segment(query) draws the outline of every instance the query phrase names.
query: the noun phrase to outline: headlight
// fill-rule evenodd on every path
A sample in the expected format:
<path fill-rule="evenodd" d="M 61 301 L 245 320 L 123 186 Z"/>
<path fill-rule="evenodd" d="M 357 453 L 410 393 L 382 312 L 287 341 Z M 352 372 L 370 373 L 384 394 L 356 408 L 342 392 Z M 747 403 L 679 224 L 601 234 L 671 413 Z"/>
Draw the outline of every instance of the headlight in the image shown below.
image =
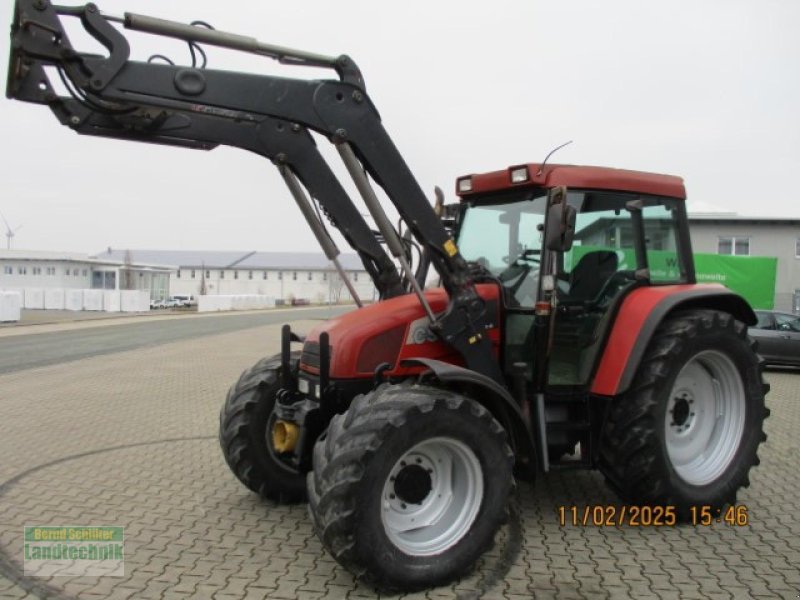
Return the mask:
<path fill-rule="evenodd" d="M 528 170 L 527 166 L 512 168 L 510 172 L 511 183 L 522 183 L 528 181 L 529 177 Z"/>

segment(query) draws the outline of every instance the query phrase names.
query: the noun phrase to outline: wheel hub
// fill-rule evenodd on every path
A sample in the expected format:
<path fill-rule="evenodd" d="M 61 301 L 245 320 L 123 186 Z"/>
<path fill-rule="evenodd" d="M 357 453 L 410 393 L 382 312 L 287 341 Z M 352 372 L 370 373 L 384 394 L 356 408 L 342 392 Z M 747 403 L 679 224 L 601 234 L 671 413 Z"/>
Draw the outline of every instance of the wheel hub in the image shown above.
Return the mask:
<path fill-rule="evenodd" d="M 432 489 L 432 480 L 430 472 L 418 464 L 412 464 L 410 465 L 402 466 L 394 481 L 394 490 L 397 497 L 402 501 L 409 504 L 420 504 L 428 495 Z M 418 459 L 420 463 L 423 461 Z"/>
<path fill-rule="evenodd" d="M 743 379 L 736 365 L 727 354 L 717 350 L 705 350 L 697 354 L 684 365 L 677 376 L 668 400 L 665 422 L 665 444 L 670 461 L 677 474 L 687 483 L 698 486 L 709 484 L 718 478 L 734 459 L 743 435 L 745 419 L 745 391 Z"/>
<path fill-rule="evenodd" d="M 681 433 L 687 431 L 691 426 L 694 420 L 695 414 L 693 410 L 694 399 L 689 391 L 682 391 L 672 399 L 672 407 L 669 412 L 672 414 L 672 420 L 669 426 L 675 429 L 677 433 Z"/>
<path fill-rule="evenodd" d="M 429 556 L 443 552 L 460 541 L 469 530 L 478 514 L 483 498 L 483 471 L 477 456 L 466 444 L 453 438 L 439 437 L 426 440 L 415 445 L 397 461 L 385 480 L 381 505 L 381 517 L 387 537 L 400 551 L 413 556 Z"/>

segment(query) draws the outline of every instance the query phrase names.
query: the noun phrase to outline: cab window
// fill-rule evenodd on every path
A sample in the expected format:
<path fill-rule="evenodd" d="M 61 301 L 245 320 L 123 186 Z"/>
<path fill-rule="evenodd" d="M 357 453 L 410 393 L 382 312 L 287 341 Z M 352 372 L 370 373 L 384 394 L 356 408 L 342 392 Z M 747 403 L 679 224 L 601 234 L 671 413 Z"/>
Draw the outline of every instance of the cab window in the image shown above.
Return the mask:
<path fill-rule="evenodd" d="M 774 323 L 772 317 L 769 313 L 759 312 L 756 311 L 757 322 L 754 328 L 761 329 L 774 329 Z"/>

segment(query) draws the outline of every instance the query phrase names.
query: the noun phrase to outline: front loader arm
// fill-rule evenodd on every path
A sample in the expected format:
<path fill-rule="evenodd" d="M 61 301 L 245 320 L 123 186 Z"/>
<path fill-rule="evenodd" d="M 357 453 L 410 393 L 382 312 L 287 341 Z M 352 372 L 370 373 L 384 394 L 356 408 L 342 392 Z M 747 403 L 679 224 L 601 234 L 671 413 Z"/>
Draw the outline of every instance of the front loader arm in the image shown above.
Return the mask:
<path fill-rule="evenodd" d="M 320 154 L 312 137 L 304 127 L 268 117 L 260 117 L 247 120 L 234 120 L 207 114 L 140 106 L 116 113 L 100 111 L 71 98 L 57 96 L 46 72 L 38 60 L 31 60 L 26 69 L 26 74 L 16 84 L 15 98 L 28 101 L 47 104 L 62 123 L 80 134 L 208 150 L 221 144 L 249 150 L 293 171 L 313 197 L 317 198 L 323 210 L 351 247 L 356 250 L 382 298 L 389 298 L 405 293 L 396 268 L 355 206 Z"/>
<path fill-rule="evenodd" d="M 352 152 L 388 196 L 418 241 L 430 251 L 431 259 L 451 299 L 447 310 L 433 320 L 432 329 L 463 356 L 468 367 L 503 383 L 503 377 L 484 331 L 490 322 L 484 301 L 478 296 L 465 261 L 434 212 L 411 171 L 383 127 L 380 116 L 367 95 L 357 67 L 348 57 L 329 58 L 262 44 L 249 38 L 128 14 L 121 21 L 129 28 L 265 54 L 286 63 L 331 67 L 338 72 L 340 80 L 308 80 L 130 61 L 127 41 L 93 5 L 65 8 L 52 6 L 47 0 L 17 0 L 12 35 L 12 49 L 7 96 L 17 98 L 20 80 L 25 78 L 26 61 L 36 60 L 59 67 L 88 100 L 113 112 L 144 106 L 241 122 L 258 122 L 266 117 L 306 127 L 323 135 L 340 148 Z M 60 21 L 60 14 L 80 17 L 85 28 L 110 50 L 107 58 L 76 52 L 69 43 Z"/>

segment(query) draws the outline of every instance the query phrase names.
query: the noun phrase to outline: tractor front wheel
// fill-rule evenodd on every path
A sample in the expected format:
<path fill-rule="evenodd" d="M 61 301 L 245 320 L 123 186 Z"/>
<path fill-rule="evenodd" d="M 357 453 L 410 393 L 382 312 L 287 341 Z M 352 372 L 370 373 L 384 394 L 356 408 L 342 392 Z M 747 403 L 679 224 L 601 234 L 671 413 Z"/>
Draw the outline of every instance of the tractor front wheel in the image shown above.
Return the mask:
<path fill-rule="evenodd" d="M 599 466 L 624 501 L 636 504 L 674 506 L 679 519 L 688 520 L 692 506 L 710 506 L 714 511 L 735 502 L 737 491 L 749 485 L 748 473 L 751 467 L 758 464 L 757 448 L 767 438 L 763 431 L 763 421 L 769 414 L 764 397 L 769 386 L 763 383 L 759 359 L 747 334 L 746 326 L 727 313 L 713 310 L 690 310 L 671 316 L 660 325 L 649 344 L 629 390 L 613 400 L 603 433 Z"/>
<path fill-rule="evenodd" d="M 280 458 L 272 447 L 271 437 L 274 407 L 281 377 L 281 356 L 277 355 L 263 359 L 242 373 L 239 379 L 230 389 L 220 413 L 219 440 L 223 455 L 232 472 L 246 487 L 266 498 L 282 503 L 293 503 L 305 500 L 305 475 Z M 296 366 L 300 356 L 299 351 L 291 354 L 291 364 Z"/>
<path fill-rule="evenodd" d="M 421 385 L 383 385 L 370 393 L 356 398 L 346 413 L 333 418 L 326 434 L 315 444 L 312 473 L 308 475 L 309 508 L 321 541 L 338 562 L 354 573 L 382 587 L 412 589 L 444 583 L 466 571 L 491 546 L 496 531 L 507 517 L 508 498 L 513 486 L 513 455 L 506 442 L 506 432 L 484 407 L 461 394 Z"/>

